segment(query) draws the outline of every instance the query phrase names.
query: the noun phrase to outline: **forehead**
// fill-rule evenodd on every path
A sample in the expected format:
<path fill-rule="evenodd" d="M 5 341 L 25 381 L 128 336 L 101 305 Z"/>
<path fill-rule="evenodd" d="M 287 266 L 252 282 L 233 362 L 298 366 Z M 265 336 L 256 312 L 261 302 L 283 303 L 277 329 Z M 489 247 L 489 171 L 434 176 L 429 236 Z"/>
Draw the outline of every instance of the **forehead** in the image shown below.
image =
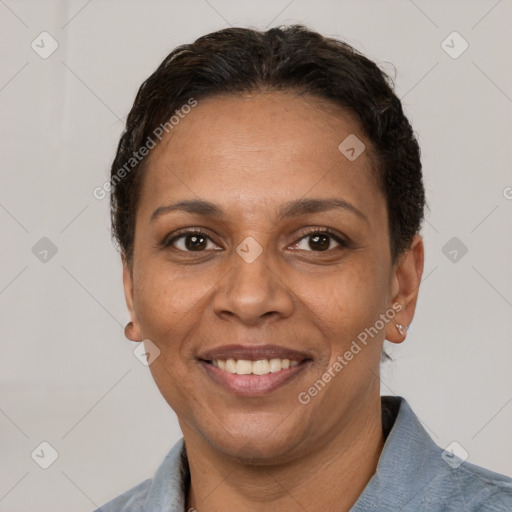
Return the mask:
<path fill-rule="evenodd" d="M 182 118 L 156 148 L 152 150 L 146 163 L 139 206 L 146 217 L 149 209 L 176 198 L 207 198 L 222 205 L 255 209 L 259 206 L 271 207 L 273 203 L 304 197 L 311 193 L 317 196 L 341 195 L 352 202 L 367 203 L 383 201 L 372 169 L 371 146 L 354 115 L 331 102 L 310 96 L 300 96 L 289 93 L 273 92 L 249 94 L 238 96 L 217 96 L 198 101 L 198 105 Z M 355 146 L 356 152 L 363 151 L 357 158 L 351 160 L 352 153 L 343 153 L 338 146 Z"/>

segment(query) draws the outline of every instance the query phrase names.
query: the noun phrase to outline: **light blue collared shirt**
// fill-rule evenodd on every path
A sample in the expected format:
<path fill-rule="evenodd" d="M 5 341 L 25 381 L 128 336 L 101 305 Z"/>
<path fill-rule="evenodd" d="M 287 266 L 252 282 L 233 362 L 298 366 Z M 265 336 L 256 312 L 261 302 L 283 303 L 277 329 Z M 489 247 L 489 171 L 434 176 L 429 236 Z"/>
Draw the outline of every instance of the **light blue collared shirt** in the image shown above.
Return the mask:
<path fill-rule="evenodd" d="M 381 396 L 383 428 L 386 439 L 375 473 L 349 512 L 469 512 L 474 511 L 501 512 L 512 511 L 512 478 L 488 470 L 456 458 L 436 445 L 424 428 L 404 398 L 389 396 Z M 94 512 L 185 512 L 185 490 L 189 472 L 184 442 L 181 438 L 167 455 L 152 479 L 146 480 L 99 508 Z"/>

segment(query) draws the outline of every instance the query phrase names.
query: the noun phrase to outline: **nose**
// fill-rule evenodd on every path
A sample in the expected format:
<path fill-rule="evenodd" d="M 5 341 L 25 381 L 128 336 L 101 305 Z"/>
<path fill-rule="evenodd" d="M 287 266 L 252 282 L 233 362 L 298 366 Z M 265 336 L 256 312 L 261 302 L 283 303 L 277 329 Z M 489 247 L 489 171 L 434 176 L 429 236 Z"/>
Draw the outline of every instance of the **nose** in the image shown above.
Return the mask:
<path fill-rule="evenodd" d="M 279 269 L 265 249 L 254 261 L 249 262 L 245 260 L 237 253 L 233 252 L 231 269 L 219 284 L 213 299 L 213 307 L 215 314 L 224 319 L 236 318 L 244 324 L 254 326 L 272 319 L 285 318 L 291 316 L 295 308 L 292 292 L 279 273 Z"/>

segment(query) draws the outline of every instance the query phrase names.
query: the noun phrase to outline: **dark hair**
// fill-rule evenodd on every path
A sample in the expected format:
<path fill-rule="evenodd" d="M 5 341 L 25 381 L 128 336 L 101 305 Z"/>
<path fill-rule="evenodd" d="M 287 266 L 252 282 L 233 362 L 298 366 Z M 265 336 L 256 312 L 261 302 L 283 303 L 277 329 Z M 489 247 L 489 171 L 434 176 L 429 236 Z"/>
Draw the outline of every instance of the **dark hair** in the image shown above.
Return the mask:
<path fill-rule="evenodd" d="M 161 126 L 169 126 L 169 120 L 183 106 L 208 96 L 263 91 L 290 91 L 330 100 L 355 114 L 372 144 L 372 158 L 379 183 L 387 203 L 392 261 L 410 246 L 413 236 L 419 231 L 423 219 L 425 202 L 419 147 L 409 122 L 403 112 L 401 102 L 394 93 L 392 79 L 374 63 L 345 42 L 326 37 L 301 25 L 294 25 L 262 31 L 244 28 L 229 28 L 202 36 L 193 43 L 179 46 L 168 55 L 156 70 L 141 86 L 129 115 L 111 169 L 111 206 L 112 236 L 116 239 L 127 262 L 132 264 L 136 212 L 146 158 L 140 157 Z"/>

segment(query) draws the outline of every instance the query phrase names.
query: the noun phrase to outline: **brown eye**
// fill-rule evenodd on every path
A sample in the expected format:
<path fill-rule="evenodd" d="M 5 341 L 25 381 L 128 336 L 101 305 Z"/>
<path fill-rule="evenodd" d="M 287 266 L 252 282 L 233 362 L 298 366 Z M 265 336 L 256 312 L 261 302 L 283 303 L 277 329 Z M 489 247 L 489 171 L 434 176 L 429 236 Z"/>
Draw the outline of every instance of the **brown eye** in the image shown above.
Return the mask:
<path fill-rule="evenodd" d="M 201 252 L 212 249 L 216 250 L 221 248 L 214 244 L 210 237 L 203 232 L 188 231 L 187 232 L 183 232 L 170 240 L 164 242 L 163 247 L 173 247 L 184 252 Z"/>
<path fill-rule="evenodd" d="M 298 242 L 294 243 L 292 248 L 307 251 L 322 252 L 341 247 L 347 247 L 348 245 L 339 237 L 328 231 L 316 231 L 303 236 Z"/>
<path fill-rule="evenodd" d="M 313 235 L 309 237 L 309 247 L 313 250 L 324 251 L 329 249 L 331 238 L 330 236 L 323 234 L 316 234 L 318 235 Z"/>
<path fill-rule="evenodd" d="M 207 244 L 207 237 L 200 235 L 195 234 L 191 235 L 189 234 L 184 237 L 186 249 L 191 251 L 202 250 L 206 248 Z"/>

